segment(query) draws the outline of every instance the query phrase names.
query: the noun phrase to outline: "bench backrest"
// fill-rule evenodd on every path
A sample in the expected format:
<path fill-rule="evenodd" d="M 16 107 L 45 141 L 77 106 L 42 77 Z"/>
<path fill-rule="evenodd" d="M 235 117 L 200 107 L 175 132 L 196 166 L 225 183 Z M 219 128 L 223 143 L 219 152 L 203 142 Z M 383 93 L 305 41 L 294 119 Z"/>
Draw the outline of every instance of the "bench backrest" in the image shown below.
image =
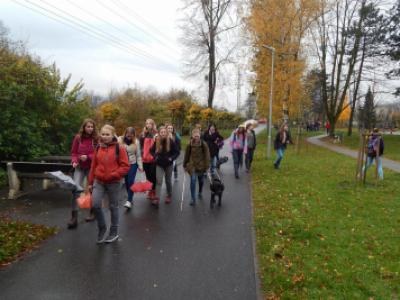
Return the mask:
<path fill-rule="evenodd" d="M 56 171 L 61 171 L 65 173 L 68 173 L 72 171 L 72 167 L 71 164 L 63 163 L 52 163 L 30 162 L 11 162 L 13 165 L 13 169 L 18 172 L 29 173 L 40 173 Z M 7 164 L 7 162 L 2 162 L 2 165 Z"/>

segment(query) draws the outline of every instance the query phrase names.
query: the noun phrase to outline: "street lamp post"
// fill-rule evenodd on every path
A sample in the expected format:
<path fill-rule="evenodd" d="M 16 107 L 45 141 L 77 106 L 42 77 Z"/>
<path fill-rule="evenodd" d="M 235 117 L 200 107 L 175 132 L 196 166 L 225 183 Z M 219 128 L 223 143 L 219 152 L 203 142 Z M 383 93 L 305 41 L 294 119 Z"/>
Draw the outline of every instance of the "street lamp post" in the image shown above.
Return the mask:
<path fill-rule="evenodd" d="M 275 48 L 264 44 L 263 47 L 271 51 L 272 55 L 271 75 L 270 85 L 270 89 L 269 108 L 269 114 L 268 131 L 268 135 L 267 154 L 267 159 L 270 159 L 271 155 L 271 149 L 272 121 L 272 106 L 273 90 L 274 70 L 274 62 Z"/>

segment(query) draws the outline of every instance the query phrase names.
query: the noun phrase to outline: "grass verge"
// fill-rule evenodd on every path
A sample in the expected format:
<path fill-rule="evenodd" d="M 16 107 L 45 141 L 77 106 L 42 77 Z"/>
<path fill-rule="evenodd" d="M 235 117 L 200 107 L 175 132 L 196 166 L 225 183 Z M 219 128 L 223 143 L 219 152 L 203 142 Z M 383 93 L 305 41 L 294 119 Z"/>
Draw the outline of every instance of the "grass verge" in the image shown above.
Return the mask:
<path fill-rule="evenodd" d="M 42 225 L 38 225 L 20 221 L 15 221 L 2 217 L 0 220 L 0 267 L 6 266 L 28 252 L 38 247 L 40 243 L 52 235 L 56 233 L 56 229 L 48 227 Z"/>
<path fill-rule="evenodd" d="M 260 276 L 264 293 L 268 299 L 398 299 L 400 295 L 400 246 L 400 196 L 399 174 L 385 170 L 385 179 L 375 187 L 372 177 L 365 187 L 354 184 L 355 160 L 308 144 L 302 141 L 297 155 L 294 151 L 295 147 L 290 146 L 284 157 L 280 170 L 274 170 L 272 161 L 265 161 L 265 145 L 259 144 L 256 154 L 252 172 L 252 183 L 254 207 L 254 220 Z M 259 139 L 267 139 L 263 134 Z"/>

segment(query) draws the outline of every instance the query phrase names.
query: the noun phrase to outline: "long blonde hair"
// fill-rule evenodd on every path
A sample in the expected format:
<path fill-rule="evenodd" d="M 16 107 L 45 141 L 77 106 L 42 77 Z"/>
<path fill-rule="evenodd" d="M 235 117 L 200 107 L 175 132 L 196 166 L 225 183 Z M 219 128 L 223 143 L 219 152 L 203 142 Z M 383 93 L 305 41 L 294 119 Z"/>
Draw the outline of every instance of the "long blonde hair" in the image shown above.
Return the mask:
<path fill-rule="evenodd" d="M 157 129 L 155 121 L 152 119 L 147 119 L 145 123 L 150 122 L 152 125 L 152 130 L 150 133 L 148 130 L 146 124 L 143 130 L 143 135 L 147 134 L 148 133 L 155 134 L 157 133 Z"/>
<path fill-rule="evenodd" d="M 171 148 L 171 138 L 170 138 L 166 127 L 165 126 L 161 126 L 159 129 L 159 134 L 157 135 L 156 142 L 156 152 L 158 153 L 165 152 L 169 152 Z M 160 133 L 161 133 L 162 130 L 165 130 L 167 133 L 166 137 L 161 137 Z"/>

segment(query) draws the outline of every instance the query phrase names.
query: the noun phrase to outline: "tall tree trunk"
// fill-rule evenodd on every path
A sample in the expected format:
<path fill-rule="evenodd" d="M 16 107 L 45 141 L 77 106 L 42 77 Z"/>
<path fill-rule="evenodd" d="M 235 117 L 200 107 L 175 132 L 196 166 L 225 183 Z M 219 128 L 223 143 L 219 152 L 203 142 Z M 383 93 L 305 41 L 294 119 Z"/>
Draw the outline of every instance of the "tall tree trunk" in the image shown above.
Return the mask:
<path fill-rule="evenodd" d="M 354 118 L 356 105 L 359 87 L 360 85 L 362 72 L 365 59 L 366 49 L 366 41 L 365 36 L 363 40 L 362 54 L 358 73 L 355 87 L 353 93 L 353 101 L 352 103 L 350 116 L 348 130 L 348 134 L 346 135 L 351 136 L 352 134 L 353 120 Z"/>
<path fill-rule="evenodd" d="M 216 85 L 216 60 L 215 53 L 216 55 L 215 42 L 215 30 L 213 22 L 212 9 L 210 11 L 211 18 L 210 16 L 210 36 L 209 57 L 209 76 L 208 81 L 209 79 L 208 96 L 208 107 L 212 109 Z"/>

